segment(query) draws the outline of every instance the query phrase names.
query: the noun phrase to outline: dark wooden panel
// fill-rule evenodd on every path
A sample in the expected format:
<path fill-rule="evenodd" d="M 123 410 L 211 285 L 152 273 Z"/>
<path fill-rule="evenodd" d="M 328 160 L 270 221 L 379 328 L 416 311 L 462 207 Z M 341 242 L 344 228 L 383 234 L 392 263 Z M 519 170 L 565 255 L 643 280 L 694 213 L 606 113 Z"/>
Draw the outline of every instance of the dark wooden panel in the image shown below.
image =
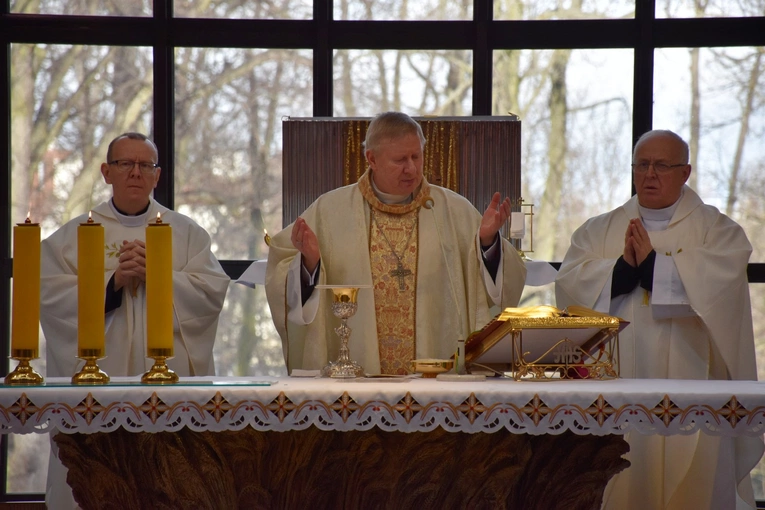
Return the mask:
<path fill-rule="evenodd" d="M 516 117 L 469 117 L 429 117 L 415 118 L 421 125 L 428 141 L 425 148 L 423 172 L 429 182 L 455 191 L 466 197 L 480 212 L 485 209 L 496 190 L 516 201 L 520 195 L 521 185 L 520 168 L 521 124 Z M 290 224 L 322 193 L 356 181 L 366 168 L 362 145 L 370 118 L 290 118 L 283 121 L 284 148 L 283 159 L 283 226 Z"/>

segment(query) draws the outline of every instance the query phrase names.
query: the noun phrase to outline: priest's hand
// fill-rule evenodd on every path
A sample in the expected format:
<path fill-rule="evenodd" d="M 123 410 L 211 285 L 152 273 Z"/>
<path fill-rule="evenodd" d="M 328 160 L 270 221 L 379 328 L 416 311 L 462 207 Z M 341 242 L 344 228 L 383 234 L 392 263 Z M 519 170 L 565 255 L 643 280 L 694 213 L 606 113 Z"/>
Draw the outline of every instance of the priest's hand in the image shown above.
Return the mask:
<path fill-rule="evenodd" d="M 642 222 L 638 217 L 630 220 L 628 231 L 629 240 L 634 252 L 636 267 L 640 265 L 646 259 L 653 249 L 653 247 L 649 235 Z"/>
<path fill-rule="evenodd" d="M 123 287 L 128 286 L 133 290 L 141 282 L 145 282 L 146 276 L 146 258 L 145 243 L 139 240 L 135 240 L 131 242 L 124 240 L 122 246 L 120 247 L 119 264 L 115 272 L 115 290 L 119 290 Z"/>
<path fill-rule="evenodd" d="M 497 233 L 510 216 L 511 210 L 511 204 L 508 196 L 500 203 L 501 196 L 499 192 L 495 192 L 489 205 L 483 215 L 479 231 L 480 242 L 484 248 L 493 244 Z"/>
<path fill-rule="evenodd" d="M 318 240 L 315 234 L 310 228 L 303 218 L 298 217 L 293 226 L 291 234 L 291 241 L 293 245 L 302 255 L 302 262 L 304 266 L 309 273 L 313 273 L 317 266 L 320 259 L 320 254 Z"/>
<path fill-rule="evenodd" d="M 637 267 L 637 265 L 635 253 L 635 249 L 631 234 L 632 230 L 632 226 L 630 222 L 625 232 L 625 241 L 623 253 L 623 258 L 626 263 L 633 268 Z"/>

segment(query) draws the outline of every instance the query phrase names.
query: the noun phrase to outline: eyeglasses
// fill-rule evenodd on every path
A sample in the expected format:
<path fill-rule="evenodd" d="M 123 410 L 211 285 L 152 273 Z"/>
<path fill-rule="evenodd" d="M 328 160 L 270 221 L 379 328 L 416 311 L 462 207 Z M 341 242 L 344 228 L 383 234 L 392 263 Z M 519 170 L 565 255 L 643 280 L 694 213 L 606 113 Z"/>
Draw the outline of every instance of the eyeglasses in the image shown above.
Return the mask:
<path fill-rule="evenodd" d="M 657 174 L 666 174 L 673 168 L 687 166 L 687 164 L 669 164 L 658 162 L 641 162 L 639 163 L 634 163 L 631 165 L 633 169 L 636 173 L 647 173 L 650 167 L 652 166 Z"/>
<path fill-rule="evenodd" d="M 152 174 L 158 166 L 158 164 L 150 162 L 141 161 L 121 160 L 115 160 L 108 163 L 110 165 L 114 165 L 117 167 L 118 171 L 124 173 L 129 172 L 137 165 L 142 173 L 147 174 Z"/>

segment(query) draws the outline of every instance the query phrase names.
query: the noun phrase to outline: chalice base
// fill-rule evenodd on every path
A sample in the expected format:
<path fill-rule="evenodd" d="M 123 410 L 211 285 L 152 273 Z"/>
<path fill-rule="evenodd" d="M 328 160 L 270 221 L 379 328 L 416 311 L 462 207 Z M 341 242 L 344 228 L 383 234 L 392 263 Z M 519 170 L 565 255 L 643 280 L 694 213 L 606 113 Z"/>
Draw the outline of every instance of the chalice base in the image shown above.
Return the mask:
<path fill-rule="evenodd" d="M 350 360 L 346 361 L 337 360 L 339 361 L 331 362 L 322 369 L 322 376 L 334 378 L 348 379 L 353 378 L 364 377 L 364 371 L 360 364 Z"/>

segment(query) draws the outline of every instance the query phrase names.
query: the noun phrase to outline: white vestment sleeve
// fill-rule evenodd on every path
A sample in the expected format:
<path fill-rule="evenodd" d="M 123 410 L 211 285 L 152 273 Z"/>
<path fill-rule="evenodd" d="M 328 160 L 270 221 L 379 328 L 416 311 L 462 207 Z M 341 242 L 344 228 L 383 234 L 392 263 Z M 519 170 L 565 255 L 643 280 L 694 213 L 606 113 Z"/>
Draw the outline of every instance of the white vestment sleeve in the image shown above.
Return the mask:
<path fill-rule="evenodd" d="M 499 251 L 499 263 L 496 276 L 493 280 L 486 266 L 485 262 L 481 265 L 483 278 L 486 288 L 487 293 L 493 305 L 499 305 L 501 302 L 503 278 L 503 251 L 501 247 L 501 240 L 495 238 L 495 242 L 486 250 L 484 254 L 487 259 L 491 258 L 498 249 Z M 481 253 L 480 235 L 476 233 L 476 240 L 478 252 Z"/>
<path fill-rule="evenodd" d="M 315 290 L 303 306 L 302 301 L 301 277 L 304 270 L 302 262 L 302 257 L 296 255 L 290 263 L 287 273 L 287 292 L 288 320 L 297 325 L 306 325 L 312 323 L 318 310 L 319 300 L 319 292 Z M 313 274 L 311 280 L 315 280 L 316 273 Z"/>
<path fill-rule="evenodd" d="M 216 336 L 219 317 L 225 298 L 230 280 L 212 253 L 210 236 L 205 230 L 191 221 L 172 211 L 167 211 L 172 214 L 170 221 L 175 220 L 179 224 L 186 223 L 186 238 L 176 237 L 174 228 L 174 245 L 185 248 L 185 265 L 173 271 L 173 306 L 180 339 L 188 354 L 190 375 L 214 375 L 214 365 L 212 351 Z"/>
<path fill-rule="evenodd" d="M 611 313 L 612 303 L 611 290 L 613 278 L 613 269 L 609 274 L 606 282 L 593 307 L 594 310 L 603 313 Z"/>
<path fill-rule="evenodd" d="M 652 313 L 654 319 L 663 319 L 677 317 L 691 317 L 697 315 L 691 305 L 674 261 L 673 257 L 656 253 L 654 271 L 651 302 Z"/>

